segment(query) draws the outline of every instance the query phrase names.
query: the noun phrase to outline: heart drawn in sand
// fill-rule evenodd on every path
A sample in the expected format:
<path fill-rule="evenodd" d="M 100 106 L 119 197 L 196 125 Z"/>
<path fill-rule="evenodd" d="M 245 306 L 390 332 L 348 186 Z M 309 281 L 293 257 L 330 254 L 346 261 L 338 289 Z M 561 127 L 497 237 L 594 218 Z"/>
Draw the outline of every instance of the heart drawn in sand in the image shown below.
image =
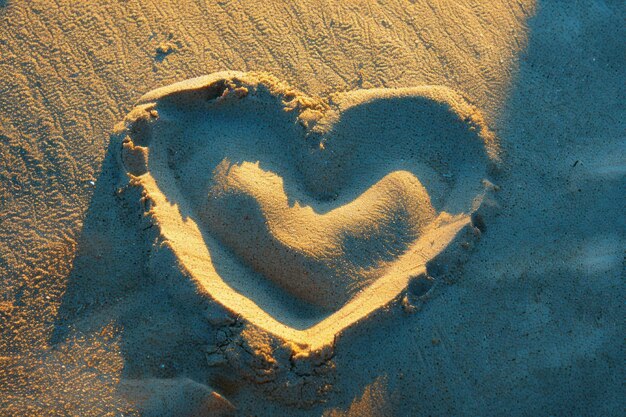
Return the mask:
<path fill-rule="evenodd" d="M 470 216 L 481 204 L 487 170 L 497 159 L 497 144 L 477 111 L 449 88 L 433 86 L 397 89 L 375 89 L 333 94 L 326 99 L 309 97 L 265 74 L 223 72 L 179 83 L 146 94 L 124 121 L 123 163 L 135 183 L 143 188 L 152 205 L 150 215 L 184 271 L 208 296 L 251 323 L 279 337 L 315 349 L 331 343 L 337 333 L 389 303 L 405 289 L 411 277 L 425 273 L 426 264 L 446 248 L 463 228 L 470 224 Z"/>

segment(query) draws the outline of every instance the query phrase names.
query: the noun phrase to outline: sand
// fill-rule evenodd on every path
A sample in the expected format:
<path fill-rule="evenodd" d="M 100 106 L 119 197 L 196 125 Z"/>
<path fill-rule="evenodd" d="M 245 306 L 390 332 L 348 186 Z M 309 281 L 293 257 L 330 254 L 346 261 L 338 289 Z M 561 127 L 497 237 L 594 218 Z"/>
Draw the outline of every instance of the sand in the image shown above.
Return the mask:
<path fill-rule="evenodd" d="M 624 7 L 618 2 L 591 0 L 571 3 L 519 1 L 262 2 L 7 2 L 0 5 L 0 415 L 619 415 L 623 407 L 623 297 L 625 225 L 624 166 Z"/>
<path fill-rule="evenodd" d="M 356 91 L 334 95 L 326 101 L 309 98 L 269 76 L 229 72 L 190 80 L 146 94 L 119 128 L 122 147 L 121 160 L 134 185 L 142 188 L 142 199 L 150 201 L 148 214 L 184 269 L 207 295 L 247 322 L 312 352 L 332 344 L 341 331 L 397 298 L 413 276 L 428 275 L 427 265 L 466 228 L 480 234 L 469 218 L 479 210 L 488 192 L 487 170 L 498 163 L 498 144 L 479 113 L 457 94 L 444 87 Z M 284 296 L 296 298 L 300 308 L 291 312 Z M 258 284 L 266 279 L 278 287 Z"/>

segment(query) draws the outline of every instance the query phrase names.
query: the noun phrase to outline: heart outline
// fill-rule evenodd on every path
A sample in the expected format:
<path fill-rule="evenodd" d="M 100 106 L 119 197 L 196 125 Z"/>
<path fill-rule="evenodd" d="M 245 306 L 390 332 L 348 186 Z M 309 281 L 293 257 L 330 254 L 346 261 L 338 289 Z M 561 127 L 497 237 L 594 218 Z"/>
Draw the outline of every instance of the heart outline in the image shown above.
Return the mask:
<path fill-rule="evenodd" d="M 303 349 L 314 351 L 331 344 L 338 334 L 389 304 L 405 290 L 411 276 L 427 274 L 426 264 L 448 247 L 462 229 L 471 225 L 470 214 L 450 215 L 444 212 L 435 221 L 433 229 L 413 243 L 412 248 L 429 249 L 419 251 L 409 250 L 399 257 L 395 266 L 332 314 L 307 329 L 299 330 L 280 322 L 245 295 L 239 293 L 226 283 L 212 265 L 210 251 L 204 241 L 200 227 L 193 219 L 182 217 L 174 201 L 185 201 L 184 195 L 172 195 L 176 190 L 168 190 L 169 197 L 163 193 L 148 169 L 148 152 L 152 124 L 158 120 L 157 106 L 160 101 L 190 95 L 200 98 L 215 97 L 216 101 L 245 97 L 249 88 L 260 85 L 267 87 L 272 94 L 289 99 L 306 129 L 313 131 L 321 113 L 325 112 L 324 102 L 310 98 L 268 75 L 236 72 L 222 72 L 185 81 L 152 91 L 143 96 L 118 129 L 125 138 L 122 157 L 133 183 L 143 188 L 145 196 L 151 203 L 149 211 L 150 217 L 159 230 L 163 239 L 162 245 L 171 250 L 186 273 L 206 295 L 236 315 L 280 338 L 291 342 Z M 498 164 L 498 143 L 478 112 L 454 91 L 440 85 L 409 88 L 360 90 L 360 99 L 382 99 L 393 96 L 419 96 L 445 104 L 472 128 L 478 130 L 490 162 Z M 356 92 L 343 93 L 343 98 L 355 98 Z M 474 210 L 480 205 L 481 196 L 477 197 Z M 397 269 L 410 261 L 412 267 Z M 423 245 L 426 241 L 437 242 L 430 245 Z"/>

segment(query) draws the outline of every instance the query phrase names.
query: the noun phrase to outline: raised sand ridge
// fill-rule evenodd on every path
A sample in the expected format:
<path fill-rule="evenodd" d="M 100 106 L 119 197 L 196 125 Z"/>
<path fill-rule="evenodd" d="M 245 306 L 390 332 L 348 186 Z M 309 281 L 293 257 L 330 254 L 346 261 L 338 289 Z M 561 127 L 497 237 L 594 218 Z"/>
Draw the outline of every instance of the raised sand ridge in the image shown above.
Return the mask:
<path fill-rule="evenodd" d="M 368 90 L 334 94 L 325 100 L 308 97 L 267 75 L 224 72 L 183 82 L 146 94 L 125 120 L 123 161 L 134 181 L 144 189 L 151 204 L 150 214 L 183 269 L 213 299 L 250 322 L 282 338 L 315 349 L 331 342 L 338 332 L 390 302 L 402 292 L 411 277 L 425 273 L 427 262 L 444 250 L 462 228 L 469 224 L 471 213 L 480 206 L 487 167 L 497 160 L 497 145 L 477 112 L 455 93 L 444 87 Z"/>

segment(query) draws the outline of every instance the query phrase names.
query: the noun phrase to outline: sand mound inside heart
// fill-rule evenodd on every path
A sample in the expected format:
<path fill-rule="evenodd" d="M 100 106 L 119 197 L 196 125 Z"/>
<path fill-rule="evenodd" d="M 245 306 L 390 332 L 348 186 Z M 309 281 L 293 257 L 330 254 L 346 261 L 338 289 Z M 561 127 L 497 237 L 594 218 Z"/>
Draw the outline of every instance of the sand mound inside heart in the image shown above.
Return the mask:
<path fill-rule="evenodd" d="M 474 109 L 452 91 L 443 87 L 367 90 L 335 94 L 325 99 L 308 97 L 267 75 L 226 72 L 178 83 L 146 94 L 120 127 L 124 135 L 123 163 L 136 184 L 142 186 L 152 219 L 184 269 L 214 300 L 270 331 L 299 340 L 313 340 L 307 332 L 323 332 L 325 338 L 387 303 L 405 287 L 411 275 L 424 272 L 426 263 L 446 248 L 461 228 L 469 224 L 471 214 L 480 206 L 487 169 L 497 161 L 497 144 Z M 321 313 L 319 308 L 336 314 Z"/>
<path fill-rule="evenodd" d="M 204 223 L 245 262 L 292 294 L 313 304 L 329 308 L 339 308 L 360 290 L 382 274 L 387 264 L 396 260 L 436 217 L 427 192 L 416 177 L 405 171 L 395 171 L 387 175 L 352 202 L 320 215 L 309 206 L 301 206 L 297 197 L 294 204 L 290 204 L 281 177 L 271 172 L 264 171 L 256 164 L 245 162 L 240 165 L 231 165 L 225 160 L 214 172 L 214 183 L 211 187 L 206 204 L 199 212 Z"/>

